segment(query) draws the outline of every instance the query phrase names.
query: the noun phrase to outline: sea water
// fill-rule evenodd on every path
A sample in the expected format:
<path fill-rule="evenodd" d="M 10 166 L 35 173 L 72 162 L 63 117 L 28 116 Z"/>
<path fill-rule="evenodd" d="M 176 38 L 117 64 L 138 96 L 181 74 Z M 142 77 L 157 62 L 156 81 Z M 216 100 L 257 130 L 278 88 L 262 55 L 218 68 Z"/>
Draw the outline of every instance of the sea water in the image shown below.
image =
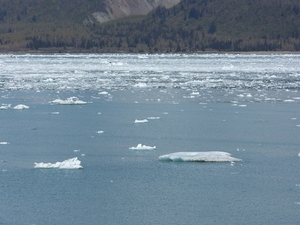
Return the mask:
<path fill-rule="evenodd" d="M 106 54 L 98 55 L 0 55 L 0 224 L 16 225 L 21 224 L 210 224 L 300 224 L 300 178 L 299 174 L 300 158 L 300 55 L 286 54 L 266 54 L 262 55 L 248 54 L 158 55 L 129 55 Z M 217 151 L 227 152 L 243 161 L 214 163 L 160 161 L 159 156 L 176 152 L 202 152 Z M 35 168 L 35 163 L 58 164 L 77 157 L 83 168 L 78 170 L 71 165 L 69 169 L 45 169 Z"/>

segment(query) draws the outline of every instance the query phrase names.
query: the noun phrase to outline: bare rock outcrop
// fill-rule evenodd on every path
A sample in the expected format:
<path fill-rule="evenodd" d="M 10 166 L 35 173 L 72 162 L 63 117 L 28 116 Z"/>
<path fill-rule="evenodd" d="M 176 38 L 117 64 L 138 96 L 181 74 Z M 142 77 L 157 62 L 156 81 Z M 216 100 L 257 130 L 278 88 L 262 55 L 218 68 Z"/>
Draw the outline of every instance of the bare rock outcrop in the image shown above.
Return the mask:
<path fill-rule="evenodd" d="M 106 11 L 108 12 L 95 12 L 92 14 L 93 16 L 98 22 L 103 23 L 108 21 L 128 16 L 135 15 L 145 15 L 151 11 L 159 6 L 163 6 L 167 8 L 170 8 L 180 2 L 180 0 L 107 0 L 107 6 Z"/>

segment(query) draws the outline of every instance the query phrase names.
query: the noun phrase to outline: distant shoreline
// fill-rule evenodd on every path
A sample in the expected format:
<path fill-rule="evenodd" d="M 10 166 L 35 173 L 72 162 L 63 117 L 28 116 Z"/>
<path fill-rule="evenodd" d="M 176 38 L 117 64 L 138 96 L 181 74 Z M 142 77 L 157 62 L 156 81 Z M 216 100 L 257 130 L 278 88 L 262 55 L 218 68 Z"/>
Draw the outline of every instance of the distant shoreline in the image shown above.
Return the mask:
<path fill-rule="evenodd" d="M 122 54 L 143 55 L 147 55 L 166 54 L 173 55 L 171 54 L 184 55 L 190 55 L 197 54 L 201 55 L 208 54 L 223 54 L 242 55 L 240 54 L 248 55 L 255 54 L 259 55 L 280 54 L 300 54 L 300 51 L 219 51 L 213 50 L 209 51 L 183 52 L 136 52 L 114 51 L 88 51 L 84 49 L 57 49 L 51 48 L 51 49 L 29 50 L 24 49 L 12 50 L 0 50 L 0 54 L 3 55 L 11 54 L 14 55 L 19 55 L 28 54 L 39 55 L 70 54 Z"/>

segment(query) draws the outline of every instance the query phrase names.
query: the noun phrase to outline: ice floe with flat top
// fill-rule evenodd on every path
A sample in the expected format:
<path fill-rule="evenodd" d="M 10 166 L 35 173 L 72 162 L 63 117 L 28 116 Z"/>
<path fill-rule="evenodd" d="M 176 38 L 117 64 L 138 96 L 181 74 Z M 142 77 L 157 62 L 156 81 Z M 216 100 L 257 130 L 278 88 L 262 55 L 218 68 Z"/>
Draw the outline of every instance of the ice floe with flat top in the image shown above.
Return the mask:
<path fill-rule="evenodd" d="M 139 144 L 135 147 L 131 147 L 128 149 L 135 150 L 152 150 L 156 149 L 156 146 L 151 147 L 153 146 L 148 146 L 140 144 Z"/>
<path fill-rule="evenodd" d="M 18 104 L 20 105 L 15 105 L 17 106 L 13 107 L 13 109 L 20 110 L 29 109 L 29 106 L 22 104 Z"/>
<path fill-rule="evenodd" d="M 147 123 L 149 121 L 146 119 L 141 119 L 143 120 L 135 119 L 134 123 Z"/>
<path fill-rule="evenodd" d="M 0 145 L 5 145 L 9 144 L 9 142 L 0 142 Z"/>
<path fill-rule="evenodd" d="M 74 97 L 70 97 L 65 100 L 59 99 L 59 98 L 52 101 L 50 102 L 54 104 L 67 105 L 82 105 L 87 104 L 87 102 L 80 100 L 76 97 L 72 96 Z"/>
<path fill-rule="evenodd" d="M 34 168 L 45 169 L 82 169 L 81 162 L 77 157 L 75 157 L 66 160 L 62 162 L 50 163 L 42 163 L 44 162 L 38 163 L 34 163 Z"/>
<path fill-rule="evenodd" d="M 178 152 L 159 156 L 159 160 L 164 161 L 186 162 L 227 162 L 242 161 L 241 159 L 235 158 L 229 153 L 225 152 L 217 151 L 210 151 L 208 152 Z"/>

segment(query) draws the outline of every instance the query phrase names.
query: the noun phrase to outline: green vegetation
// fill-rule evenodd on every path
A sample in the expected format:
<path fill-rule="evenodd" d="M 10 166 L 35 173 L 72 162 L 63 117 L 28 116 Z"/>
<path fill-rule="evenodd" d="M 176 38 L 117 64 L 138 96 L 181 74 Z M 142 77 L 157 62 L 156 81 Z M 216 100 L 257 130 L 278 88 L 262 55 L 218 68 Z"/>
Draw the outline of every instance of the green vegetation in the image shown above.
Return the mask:
<path fill-rule="evenodd" d="M 56 52 L 122 52 L 151 53 L 219 51 L 300 51 L 300 2 L 296 0 L 184 0 L 173 8 L 167 9 L 160 7 L 145 16 L 135 16 L 100 24 L 95 21 L 90 13 L 97 11 L 105 11 L 105 2 L 100 0 L 67 0 L 63 1 L 55 0 L 0 0 L 0 51 L 33 51 Z"/>

